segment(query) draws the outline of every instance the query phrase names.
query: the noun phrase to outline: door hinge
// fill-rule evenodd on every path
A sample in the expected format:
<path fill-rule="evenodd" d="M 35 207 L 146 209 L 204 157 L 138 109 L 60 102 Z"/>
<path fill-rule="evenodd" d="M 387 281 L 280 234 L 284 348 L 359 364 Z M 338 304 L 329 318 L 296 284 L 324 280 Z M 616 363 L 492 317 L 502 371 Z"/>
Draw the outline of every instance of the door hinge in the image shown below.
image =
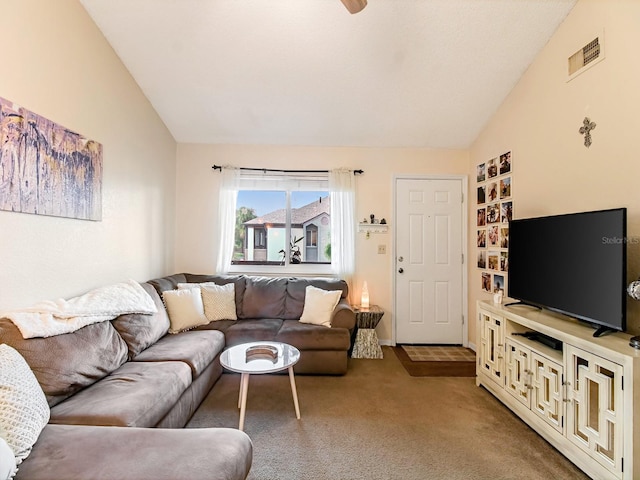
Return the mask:
<path fill-rule="evenodd" d="M 461 193 L 461 203 L 464 203 L 464 193 Z"/>
<path fill-rule="evenodd" d="M 621 376 L 621 390 L 624 390 L 624 376 Z"/>
<path fill-rule="evenodd" d="M 461 255 L 462 264 L 464 264 L 465 259 L 464 254 L 463 252 Z"/>
<path fill-rule="evenodd" d="M 465 314 L 461 315 L 462 321 L 462 325 L 466 324 L 465 323 L 465 319 L 464 315 Z"/>

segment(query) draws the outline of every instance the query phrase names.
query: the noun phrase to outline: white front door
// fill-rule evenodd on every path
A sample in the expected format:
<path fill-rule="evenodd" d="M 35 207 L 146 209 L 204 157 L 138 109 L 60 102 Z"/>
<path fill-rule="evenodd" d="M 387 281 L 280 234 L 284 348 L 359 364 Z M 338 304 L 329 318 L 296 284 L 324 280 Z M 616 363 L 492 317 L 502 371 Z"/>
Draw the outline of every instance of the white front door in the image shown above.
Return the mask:
<path fill-rule="evenodd" d="M 419 344 L 463 344 L 463 196 L 463 180 L 458 178 L 452 179 L 416 179 L 396 178 L 396 250 L 395 267 L 396 343 Z"/>

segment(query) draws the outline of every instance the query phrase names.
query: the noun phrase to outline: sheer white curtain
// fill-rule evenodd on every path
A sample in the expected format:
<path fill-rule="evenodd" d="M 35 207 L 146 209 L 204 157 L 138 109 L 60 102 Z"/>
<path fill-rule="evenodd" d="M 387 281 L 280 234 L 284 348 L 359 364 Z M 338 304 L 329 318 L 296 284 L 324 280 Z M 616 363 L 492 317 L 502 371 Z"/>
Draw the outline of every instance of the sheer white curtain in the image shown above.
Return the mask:
<path fill-rule="evenodd" d="M 351 282 L 355 267 L 355 230 L 356 226 L 355 213 L 355 203 L 356 193 L 355 176 L 352 170 L 343 169 L 329 170 L 329 187 L 331 199 L 331 260 L 333 273 L 347 282 L 351 293 Z"/>
<path fill-rule="evenodd" d="M 218 211 L 217 240 L 218 240 L 218 252 L 216 272 L 220 274 L 227 273 L 231 264 L 233 253 L 235 237 L 235 230 L 237 194 L 239 189 L 240 175 L 240 169 L 231 167 L 223 167 L 221 171 L 222 178 L 220 184 Z"/>

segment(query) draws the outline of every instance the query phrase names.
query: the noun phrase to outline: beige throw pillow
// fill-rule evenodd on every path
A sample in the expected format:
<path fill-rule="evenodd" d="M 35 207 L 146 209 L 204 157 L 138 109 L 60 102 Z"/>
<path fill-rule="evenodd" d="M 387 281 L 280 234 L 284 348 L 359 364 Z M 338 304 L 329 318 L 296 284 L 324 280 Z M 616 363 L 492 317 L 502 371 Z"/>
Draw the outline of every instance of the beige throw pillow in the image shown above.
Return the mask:
<path fill-rule="evenodd" d="M 198 284 L 194 283 L 178 283 L 178 289 L 187 289 L 200 288 L 204 309 L 205 315 L 209 321 L 230 320 L 237 320 L 235 297 L 235 283 L 230 283 L 223 285 L 218 285 L 212 281 Z"/>
<path fill-rule="evenodd" d="M 305 301 L 302 315 L 299 321 L 302 323 L 307 323 L 331 327 L 331 317 L 334 310 L 341 297 L 342 290 L 329 291 L 317 288 L 313 286 L 307 286 L 305 290 Z"/>
<path fill-rule="evenodd" d="M 13 452 L 17 466 L 30 454 L 32 448 L 50 417 L 50 410 L 45 396 L 35 376 L 27 363 L 17 350 L 5 344 L 0 344 L 0 434 Z"/>
<path fill-rule="evenodd" d="M 163 293 L 163 297 L 169 316 L 170 324 L 169 333 L 178 333 L 184 331 L 209 323 L 204 313 L 204 309 L 200 289 L 199 288 L 168 290 Z"/>
<path fill-rule="evenodd" d="M 0 480 L 9 480 L 13 478 L 17 471 L 16 459 L 13 452 L 4 439 L 0 435 Z"/>

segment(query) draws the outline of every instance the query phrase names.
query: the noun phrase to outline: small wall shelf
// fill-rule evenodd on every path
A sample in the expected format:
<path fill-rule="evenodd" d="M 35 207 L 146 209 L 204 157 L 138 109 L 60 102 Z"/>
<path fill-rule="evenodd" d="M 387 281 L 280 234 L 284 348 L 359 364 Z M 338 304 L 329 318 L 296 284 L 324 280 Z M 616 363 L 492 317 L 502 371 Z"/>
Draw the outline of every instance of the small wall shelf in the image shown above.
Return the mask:
<path fill-rule="evenodd" d="M 375 233 L 388 233 L 389 224 L 378 224 L 362 223 L 358 223 L 358 232 L 363 234 L 363 232 L 368 234 Z"/>

